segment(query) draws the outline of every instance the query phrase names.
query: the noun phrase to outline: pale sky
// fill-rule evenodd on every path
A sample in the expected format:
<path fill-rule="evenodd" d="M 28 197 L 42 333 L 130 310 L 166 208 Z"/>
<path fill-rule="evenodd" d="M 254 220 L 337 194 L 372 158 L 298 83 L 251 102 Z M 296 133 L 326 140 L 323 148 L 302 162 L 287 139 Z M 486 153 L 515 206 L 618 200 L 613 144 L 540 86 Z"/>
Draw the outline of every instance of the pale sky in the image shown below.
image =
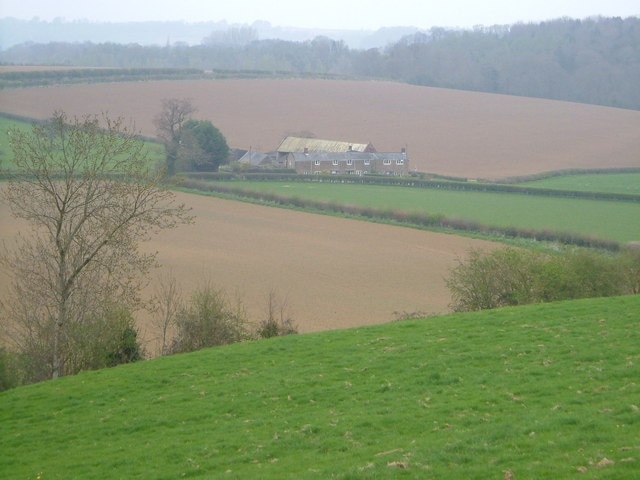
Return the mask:
<path fill-rule="evenodd" d="M 539 21 L 567 17 L 580 19 L 595 15 L 628 17 L 640 15 L 640 1 L 634 0 L 383 0 L 197 0 L 0 0 L 0 17 L 15 17 L 25 19 L 37 18 L 48 21 L 58 18 L 69 20 L 80 19 L 111 22 L 157 20 L 182 20 L 188 22 L 217 21 L 225 20 L 231 23 L 250 24 L 257 20 L 269 21 L 273 26 L 287 26 L 330 29 L 375 29 L 387 26 L 412 26 L 427 29 L 433 26 L 466 28 L 478 25 L 512 24 L 519 22 Z"/>

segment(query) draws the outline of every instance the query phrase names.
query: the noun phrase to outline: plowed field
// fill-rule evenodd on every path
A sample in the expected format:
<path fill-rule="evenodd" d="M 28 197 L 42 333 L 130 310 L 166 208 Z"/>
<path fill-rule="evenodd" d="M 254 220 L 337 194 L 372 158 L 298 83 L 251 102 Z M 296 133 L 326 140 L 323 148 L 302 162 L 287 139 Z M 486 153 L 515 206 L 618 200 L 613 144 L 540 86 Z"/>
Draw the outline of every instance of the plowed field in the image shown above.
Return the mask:
<path fill-rule="evenodd" d="M 411 170 L 468 177 L 495 178 L 571 168 L 640 166 L 640 112 L 574 103 L 415 86 L 389 82 L 282 79 L 278 80 L 236 80 L 160 81 L 63 86 L 44 88 L 0 90 L 0 111 L 44 119 L 58 108 L 74 114 L 109 112 L 113 116 L 121 115 L 134 121 L 144 134 L 155 136 L 153 118 L 160 110 L 163 98 L 190 98 L 198 110 L 195 117 L 209 120 L 218 126 L 233 147 L 267 151 L 275 149 L 285 134 L 309 132 L 317 137 L 358 142 L 372 142 L 379 151 L 398 151 L 402 146 L 408 149 Z"/>
<path fill-rule="evenodd" d="M 180 199 L 192 207 L 197 218 L 195 224 L 164 232 L 144 247 L 158 252 L 163 268 L 156 274 L 165 276 L 171 271 L 186 292 L 209 280 L 215 287 L 223 287 L 233 298 L 238 294 L 247 308 L 250 318 L 256 321 L 265 313 L 269 291 L 275 289 L 280 299 L 286 299 L 289 312 L 302 332 L 341 328 L 391 321 L 404 312 L 440 313 L 448 311 L 449 295 L 444 283 L 449 267 L 471 247 L 488 248 L 492 243 L 449 235 L 266 207 L 201 196 L 178 194 Z M 11 218 L 5 205 L 0 204 L 1 240 L 11 237 L 17 230 L 17 225 Z M 148 318 L 141 325 L 145 339 L 150 342 L 152 352 L 155 334 Z M 1 276 L 0 290 L 6 291 L 8 278 Z"/>

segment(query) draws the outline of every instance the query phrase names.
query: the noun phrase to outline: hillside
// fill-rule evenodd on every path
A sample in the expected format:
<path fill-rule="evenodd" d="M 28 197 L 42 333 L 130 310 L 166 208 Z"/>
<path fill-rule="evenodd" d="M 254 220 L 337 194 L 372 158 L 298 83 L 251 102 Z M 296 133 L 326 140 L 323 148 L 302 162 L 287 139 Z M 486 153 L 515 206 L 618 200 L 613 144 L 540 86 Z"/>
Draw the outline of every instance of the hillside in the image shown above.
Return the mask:
<path fill-rule="evenodd" d="M 318 137 L 365 143 L 372 142 L 378 151 L 398 151 L 403 147 L 407 148 L 412 170 L 472 178 L 501 178 L 571 168 L 639 167 L 640 136 L 640 111 L 618 109 L 583 104 L 417 86 L 388 82 L 282 79 L 278 80 L 216 80 L 158 81 L 64 86 L 41 88 L 7 89 L 0 91 L 0 109 L 5 112 L 35 118 L 47 118 L 58 108 L 77 115 L 105 112 L 130 118 L 145 135 L 155 136 L 154 118 L 161 110 L 161 101 L 166 98 L 190 98 L 197 108 L 196 117 L 209 120 L 221 130 L 232 147 L 266 151 L 275 149 L 284 135 L 295 133 L 312 134 Z"/>
<path fill-rule="evenodd" d="M 229 346 L 138 363 L 14 389 L 0 394 L 0 475 L 5 479 L 202 478 L 408 478 L 627 479 L 636 476 L 640 459 L 640 392 L 639 388 L 640 295 L 521 307 L 392 323 L 378 326 L 287 337 Z"/>

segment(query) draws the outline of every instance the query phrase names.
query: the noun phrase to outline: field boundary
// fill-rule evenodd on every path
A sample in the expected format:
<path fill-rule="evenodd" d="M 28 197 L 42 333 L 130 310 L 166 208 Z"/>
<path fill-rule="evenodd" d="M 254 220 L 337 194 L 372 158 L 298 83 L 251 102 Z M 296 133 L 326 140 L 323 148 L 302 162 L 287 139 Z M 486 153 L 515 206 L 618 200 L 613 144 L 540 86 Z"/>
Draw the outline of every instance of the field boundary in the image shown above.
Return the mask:
<path fill-rule="evenodd" d="M 302 175 L 291 173 L 249 173 L 237 174 L 225 172 L 202 172 L 185 174 L 188 179 L 211 181 L 230 181 L 236 180 L 259 181 L 271 181 L 333 183 L 391 186 L 400 186 L 412 188 L 426 188 L 442 190 L 502 193 L 596 200 L 635 202 L 640 203 L 640 195 L 620 193 L 592 192 L 586 191 L 531 187 L 493 182 L 476 181 L 458 178 L 423 174 L 408 176 L 385 176 L 323 175 Z M 598 173 L 635 173 L 640 172 L 640 168 L 629 168 L 625 169 L 602 169 Z M 425 175 L 433 179 L 424 179 Z"/>
<path fill-rule="evenodd" d="M 622 167 L 618 168 L 605 168 L 583 169 L 564 169 L 519 176 L 513 176 L 495 180 L 494 182 L 498 184 L 514 184 L 523 183 L 552 178 L 565 176 L 582 175 L 616 174 L 627 173 L 640 173 L 640 167 Z"/>
<path fill-rule="evenodd" d="M 278 70 L 271 71 L 261 70 L 240 70 L 218 69 L 206 70 L 194 68 L 164 68 L 160 67 L 152 68 L 75 68 L 71 67 L 67 69 L 63 68 L 35 70 L 21 70 L 0 72 L 0 89 L 37 87 L 44 86 L 91 83 L 130 82 L 156 80 L 183 80 L 206 79 L 214 80 L 231 79 L 268 79 L 291 78 L 335 79 L 354 78 L 342 75 L 306 73 Z"/>
<path fill-rule="evenodd" d="M 311 200 L 266 192 L 260 192 L 230 185 L 216 184 L 209 181 L 183 177 L 177 184 L 179 188 L 196 193 L 211 194 L 222 197 L 272 206 L 297 209 L 310 212 L 328 214 L 430 230 L 481 235 L 495 239 L 524 239 L 539 242 L 555 242 L 566 245 L 600 249 L 614 252 L 622 249 L 622 244 L 617 241 L 568 232 L 487 225 L 471 220 L 463 220 L 425 212 L 410 212 L 341 204 L 336 202 Z"/>

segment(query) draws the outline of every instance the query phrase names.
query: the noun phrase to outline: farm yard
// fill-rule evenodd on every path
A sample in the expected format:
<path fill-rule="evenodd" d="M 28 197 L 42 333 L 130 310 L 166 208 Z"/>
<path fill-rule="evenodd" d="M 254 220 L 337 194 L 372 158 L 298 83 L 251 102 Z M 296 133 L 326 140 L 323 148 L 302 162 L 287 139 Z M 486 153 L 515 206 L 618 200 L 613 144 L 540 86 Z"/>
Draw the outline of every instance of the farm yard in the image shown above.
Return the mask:
<path fill-rule="evenodd" d="M 103 112 L 133 120 L 144 135 L 155 136 L 154 118 L 161 110 L 161 101 L 166 98 L 189 98 L 198 109 L 194 117 L 209 120 L 221 130 L 232 147 L 266 151 L 274 149 L 285 135 L 306 132 L 321 138 L 331 138 L 374 143 L 378 151 L 398 151 L 402 146 L 407 148 L 410 170 L 473 178 L 499 178 L 573 168 L 640 167 L 640 112 L 636 111 L 565 102 L 407 85 L 393 82 L 285 79 L 277 80 L 247 80 L 239 79 L 130 82 L 0 90 L 1 111 L 33 118 L 48 118 L 57 108 L 76 115 Z"/>

